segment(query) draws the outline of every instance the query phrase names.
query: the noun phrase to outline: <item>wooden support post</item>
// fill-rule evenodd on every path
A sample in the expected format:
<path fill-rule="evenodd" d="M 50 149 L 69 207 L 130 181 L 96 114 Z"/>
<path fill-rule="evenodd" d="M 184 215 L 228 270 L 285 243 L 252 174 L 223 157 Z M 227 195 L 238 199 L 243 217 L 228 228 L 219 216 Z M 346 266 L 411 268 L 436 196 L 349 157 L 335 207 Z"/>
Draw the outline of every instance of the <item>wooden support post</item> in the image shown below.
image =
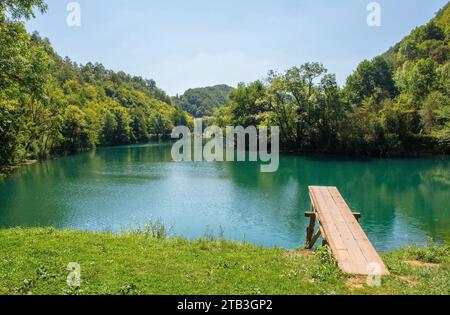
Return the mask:
<path fill-rule="evenodd" d="M 315 244 L 321 235 L 321 230 L 319 229 L 316 233 L 312 238 L 312 239 L 309 243 L 308 245 L 307 243 L 307 248 L 305 249 L 312 249 Z"/>
<path fill-rule="evenodd" d="M 320 229 L 314 234 L 316 218 L 316 213 L 312 211 L 308 211 L 310 212 L 305 212 L 305 217 L 309 217 L 310 221 L 309 225 L 306 230 L 307 234 L 306 239 L 306 244 L 305 248 L 308 249 L 312 249 L 315 244 L 321 235 L 321 231 Z M 358 222 L 360 222 L 359 221 L 361 217 L 361 213 L 357 212 L 352 213 Z M 325 245 L 327 244 L 326 240 L 324 239 L 322 244 Z"/>
<path fill-rule="evenodd" d="M 311 247 L 312 242 L 314 238 L 314 231 L 315 227 L 316 215 L 314 212 L 307 212 L 306 211 L 305 216 L 310 218 L 310 223 L 306 230 L 307 234 L 306 239 L 306 248 L 308 249 L 310 249 L 314 246 L 312 245 Z"/>

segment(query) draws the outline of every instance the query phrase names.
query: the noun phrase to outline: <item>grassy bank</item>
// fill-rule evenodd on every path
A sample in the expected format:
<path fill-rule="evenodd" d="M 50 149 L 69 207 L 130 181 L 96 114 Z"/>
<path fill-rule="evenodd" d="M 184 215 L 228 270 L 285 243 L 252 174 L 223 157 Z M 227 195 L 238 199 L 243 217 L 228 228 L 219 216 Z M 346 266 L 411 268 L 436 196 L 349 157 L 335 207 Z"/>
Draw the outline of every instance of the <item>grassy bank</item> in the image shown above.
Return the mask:
<path fill-rule="evenodd" d="M 383 279 L 382 287 L 368 287 L 364 278 L 350 277 L 342 274 L 329 257 L 327 249 L 323 248 L 315 253 L 289 251 L 282 249 L 269 249 L 247 244 L 202 239 L 194 241 L 172 238 L 167 239 L 150 237 L 148 233 L 130 233 L 119 236 L 107 233 L 91 233 L 50 229 L 0 229 L 0 294 L 450 294 L 450 247 L 410 248 L 382 255 L 392 275 Z M 76 289 L 71 288 L 65 283 L 69 272 L 66 267 L 71 261 L 81 265 L 81 287 Z"/>

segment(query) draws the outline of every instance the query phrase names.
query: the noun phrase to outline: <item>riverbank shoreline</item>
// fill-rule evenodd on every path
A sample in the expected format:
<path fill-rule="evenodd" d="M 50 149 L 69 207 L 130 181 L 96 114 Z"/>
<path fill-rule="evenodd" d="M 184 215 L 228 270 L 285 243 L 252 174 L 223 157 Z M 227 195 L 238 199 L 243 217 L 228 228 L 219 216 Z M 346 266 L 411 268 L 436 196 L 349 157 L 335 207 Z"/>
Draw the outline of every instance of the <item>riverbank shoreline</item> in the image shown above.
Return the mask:
<path fill-rule="evenodd" d="M 144 143 L 133 143 L 121 145 L 112 145 L 114 146 L 100 145 L 95 147 L 89 150 L 75 152 L 71 153 L 67 153 L 55 155 L 47 158 L 25 160 L 19 163 L 11 165 L 0 165 L 0 179 L 13 174 L 22 167 L 48 161 L 56 160 L 72 156 L 76 156 L 80 154 L 92 152 L 98 149 L 117 148 L 125 146 L 133 146 L 150 145 L 155 144 L 168 143 L 173 142 L 168 139 L 164 140 L 157 140 L 151 141 Z"/>
<path fill-rule="evenodd" d="M 320 248 L 317 252 L 294 251 L 278 248 L 265 248 L 245 243 L 230 242 L 218 239 L 199 239 L 190 241 L 182 238 L 153 237 L 151 233 L 140 231 L 119 234 L 58 230 L 51 228 L 14 228 L 0 230 L 0 295 L 43 294 L 59 295 L 70 294 L 260 294 L 439 294 L 450 294 L 450 246 L 421 248 L 413 247 L 382 254 L 384 261 L 393 275 L 383 278 L 381 287 L 369 287 L 365 278 L 348 276 L 341 273 L 325 248 Z M 81 285 L 77 287 L 68 287 L 67 278 L 71 271 L 66 268 L 71 262 L 80 266 Z"/>
<path fill-rule="evenodd" d="M 337 153 L 330 152 L 306 151 L 301 152 L 286 150 L 280 150 L 280 154 L 292 157 L 304 157 L 316 159 L 332 159 L 342 161 L 342 160 L 351 161 L 361 161 L 384 160 L 420 159 L 435 158 L 450 159 L 450 155 L 440 152 L 430 153 L 432 152 L 416 152 L 405 154 L 379 157 L 364 155 L 360 155 Z M 92 152 L 98 149 L 103 149 L 138 146 L 175 143 L 173 140 L 166 139 L 164 140 L 157 140 L 144 143 L 138 143 L 110 146 L 98 146 L 91 150 L 65 154 L 50 157 L 46 159 L 32 160 L 26 160 L 18 164 L 5 166 L 0 166 L 0 179 L 4 178 L 13 174 L 18 171 L 22 167 L 48 161 L 56 160 L 70 156 L 74 156 L 85 153 Z"/>
<path fill-rule="evenodd" d="M 26 160 L 22 162 L 15 165 L 5 166 L 0 166 L 0 178 L 8 176 L 12 174 L 22 167 L 24 166 L 31 165 L 41 162 L 38 160 Z"/>

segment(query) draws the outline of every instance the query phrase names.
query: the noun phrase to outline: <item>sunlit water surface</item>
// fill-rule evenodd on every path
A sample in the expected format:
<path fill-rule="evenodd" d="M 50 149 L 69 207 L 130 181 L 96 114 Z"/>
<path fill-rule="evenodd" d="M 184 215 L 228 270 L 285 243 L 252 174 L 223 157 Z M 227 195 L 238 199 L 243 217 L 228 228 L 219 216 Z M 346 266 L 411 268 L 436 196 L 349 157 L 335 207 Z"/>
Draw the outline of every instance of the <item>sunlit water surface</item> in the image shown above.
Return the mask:
<path fill-rule="evenodd" d="M 261 173 L 258 163 L 245 163 L 172 162 L 170 144 L 144 145 L 98 149 L 93 152 L 27 166 L 0 182 L 0 227 L 22 227 L 50 226 L 67 229 L 118 231 L 131 229 L 161 218 L 171 230 L 172 234 L 193 238 L 223 232 L 224 238 L 269 246 L 296 248 L 304 244 L 307 221 L 303 213 L 311 207 L 307 185 L 336 185 L 353 210 L 363 213 L 361 223 L 377 250 L 384 251 L 414 244 L 426 244 L 430 238 L 440 242 L 450 241 L 450 160 L 446 158 L 358 161 L 336 158 L 323 158 L 285 155 L 281 157 L 279 171 L 275 173 Z"/>

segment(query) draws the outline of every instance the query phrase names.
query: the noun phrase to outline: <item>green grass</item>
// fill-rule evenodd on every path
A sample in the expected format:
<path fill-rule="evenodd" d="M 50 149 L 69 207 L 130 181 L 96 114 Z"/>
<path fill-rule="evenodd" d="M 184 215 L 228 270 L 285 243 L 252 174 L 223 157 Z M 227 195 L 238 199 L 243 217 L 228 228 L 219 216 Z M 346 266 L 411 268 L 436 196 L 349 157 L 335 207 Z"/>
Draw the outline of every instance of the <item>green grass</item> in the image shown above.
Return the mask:
<path fill-rule="evenodd" d="M 143 230 L 117 235 L 110 233 L 94 233 L 48 229 L 10 229 L 0 230 L 0 294 L 285 294 L 450 294 L 450 247 L 410 248 L 382 255 L 392 275 L 384 278 L 381 287 L 368 287 L 363 278 L 353 278 L 342 274 L 331 259 L 327 248 L 320 248 L 312 257 L 281 249 L 272 249 L 208 238 L 192 241 L 176 238 L 166 238 L 151 226 Z M 81 265 L 81 287 L 72 289 L 65 283 L 69 272 L 66 267 L 71 261 Z M 409 260 L 419 260 L 438 264 L 423 266 L 405 263 Z"/>

